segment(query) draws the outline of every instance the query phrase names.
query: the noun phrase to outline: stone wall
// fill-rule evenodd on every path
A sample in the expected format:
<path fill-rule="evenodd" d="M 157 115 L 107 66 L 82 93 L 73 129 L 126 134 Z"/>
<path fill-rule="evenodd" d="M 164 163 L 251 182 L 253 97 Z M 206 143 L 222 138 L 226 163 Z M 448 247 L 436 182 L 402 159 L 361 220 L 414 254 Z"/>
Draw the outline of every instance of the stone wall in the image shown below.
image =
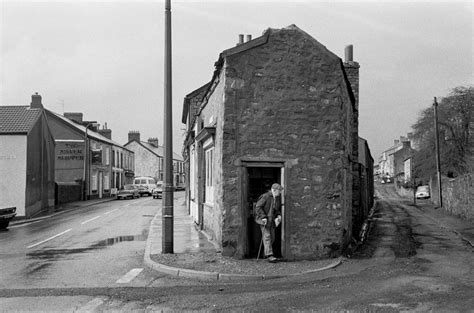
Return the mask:
<path fill-rule="evenodd" d="M 204 127 L 212 126 L 216 126 L 216 131 L 214 139 L 214 158 L 213 167 L 214 171 L 213 175 L 214 183 L 214 202 L 204 205 L 202 227 L 212 240 L 216 242 L 219 246 L 226 245 L 222 242 L 223 238 L 222 234 L 223 228 L 222 220 L 226 213 L 226 207 L 223 206 L 223 197 L 222 156 L 222 152 L 223 136 L 222 132 L 224 116 L 224 109 L 222 102 L 224 91 L 224 75 L 223 72 L 212 87 L 212 93 L 207 102 L 199 117 L 202 122 Z M 202 143 L 200 143 L 199 148 L 202 152 Z M 201 153 L 201 160 L 203 157 L 203 153 Z M 205 176 L 202 172 L 201 177 Z M 202 160 L 200 164 L 204 164 Z"/>
<path fill-rule="evenodd" d="M 469 174 L 461 176 L 454 179 L 449 179 L 445 177 L 442 177 L 442 183 L 443 209 L 450 214 L 466 219 L 474 221 L 474 174 Z M 435 204 L 439 205 L 439 196 L 436 176 L 433 176 L 430 181 L 431 199 Z"/>
<path fill-rule="evenodd" d="M 345 79 L 341 60 L 310 36 L 298 29 L 287 28 L 280 30 L 272 30 L 267 44 L 227 57 L 224 67 L 226 76 L 225 87 L 225 115 L 223 129 L 223 160 L 223 242 L 229 254 L 240 253 L 243 235 L 239 227 L 242 223 L 237 188 L 240 181 L 240 168 L 235 165 L 239 159 L 251 158 L 263 161 L 274 160 L 284 160 L 289 164 L 285 189 L 286 199 L 286 259 L 312 259 L 323 258 L 339 254 L 351 235 L 352 168 L 350 162 L 353 151 L 353 106 Z"/>

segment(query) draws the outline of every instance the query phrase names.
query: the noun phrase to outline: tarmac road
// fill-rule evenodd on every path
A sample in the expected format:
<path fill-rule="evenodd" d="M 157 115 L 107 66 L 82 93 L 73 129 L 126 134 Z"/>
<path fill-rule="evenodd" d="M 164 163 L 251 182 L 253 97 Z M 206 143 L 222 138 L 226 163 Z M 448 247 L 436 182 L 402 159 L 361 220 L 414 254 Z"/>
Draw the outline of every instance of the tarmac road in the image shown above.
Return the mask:
<path fill-rule="evenodd" d="M 339 266 L 331 270 L 299 276 L 268 280 L 231 282 L 199 281 L 180 278 L 170 278 L 158 273 L 145 272 L 149 277 L 146 284 L 138 284 L 123 286 L 82 288 L 78 286 L 67 288 L 60 287 L 0 290 L 0 310 L 25 308 L 27 303 L 39 310 L 48 311 L 58 309 L 69 312 L 134 311 L 142 312 L 169 311 L 272 311 L 278 312 L 297 311 L 346 312 L 471 312 L 474 307 L 473 248 L 469 241 L 474 231 L 473 224 L 446 215 L 439 209 L 435 209 L 428 200 L 413 206 L 410 200 L 401 198 L 394 192 L 393 185 L 379 185 L 378 189 L 378 201 L 366 244 L 360 247 L 352 257 L 347 259 Z"/>

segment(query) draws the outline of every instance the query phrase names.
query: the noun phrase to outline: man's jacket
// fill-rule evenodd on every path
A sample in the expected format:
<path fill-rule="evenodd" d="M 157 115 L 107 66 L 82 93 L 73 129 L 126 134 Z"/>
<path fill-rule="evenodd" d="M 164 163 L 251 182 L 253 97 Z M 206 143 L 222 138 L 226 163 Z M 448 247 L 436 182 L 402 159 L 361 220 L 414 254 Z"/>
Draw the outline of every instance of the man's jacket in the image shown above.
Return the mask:
<path fill-rule="evenodd" d="M 267 223 L 271 226 L 276 217 L 281 214 L 281 196 L 274 198 L 271 191 L 269 191 L 261 196 L 260 196 L 256 204 L 256 219 L 255 219 L 257 223 L 262 224 L 260 219 L 267 218 Z"/>

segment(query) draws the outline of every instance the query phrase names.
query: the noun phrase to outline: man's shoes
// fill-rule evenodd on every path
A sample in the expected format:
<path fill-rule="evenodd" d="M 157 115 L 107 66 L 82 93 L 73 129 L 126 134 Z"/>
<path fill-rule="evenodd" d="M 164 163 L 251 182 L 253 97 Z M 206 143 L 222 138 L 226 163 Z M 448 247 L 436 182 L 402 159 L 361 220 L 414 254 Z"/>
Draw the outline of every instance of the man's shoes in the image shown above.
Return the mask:
<path fill-rule="evenodd" d="M 277 262 L 277 258 L 272 255 L 267 258 L 268 262 L 272 263 L 276 263 Z"/>

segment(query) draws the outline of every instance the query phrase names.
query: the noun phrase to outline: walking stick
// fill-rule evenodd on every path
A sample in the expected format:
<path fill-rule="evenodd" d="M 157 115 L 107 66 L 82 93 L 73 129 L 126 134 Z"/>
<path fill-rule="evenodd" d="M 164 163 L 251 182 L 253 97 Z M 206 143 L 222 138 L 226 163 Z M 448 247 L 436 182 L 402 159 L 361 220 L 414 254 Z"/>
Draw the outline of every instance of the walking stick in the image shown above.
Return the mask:
<path fill-rule="evenodd" d="M 263 242 L 263 234 L 262 234 L 261 238 L 262 237 L 259 248 L 257 257 L 256 262 L 258 262 L 261 250 L 261 249 Z"/>
<path fill-rule="evenodd" d="M 260 254 L 261 248 L 263 244 L 264 236 L 263 232 L 262 230 L 261 240 L 259 248 L 257 257 L 256 262 L 258 262 Z M 264 228 L 266 225 L 266 221 L 264 224 Z"/>

